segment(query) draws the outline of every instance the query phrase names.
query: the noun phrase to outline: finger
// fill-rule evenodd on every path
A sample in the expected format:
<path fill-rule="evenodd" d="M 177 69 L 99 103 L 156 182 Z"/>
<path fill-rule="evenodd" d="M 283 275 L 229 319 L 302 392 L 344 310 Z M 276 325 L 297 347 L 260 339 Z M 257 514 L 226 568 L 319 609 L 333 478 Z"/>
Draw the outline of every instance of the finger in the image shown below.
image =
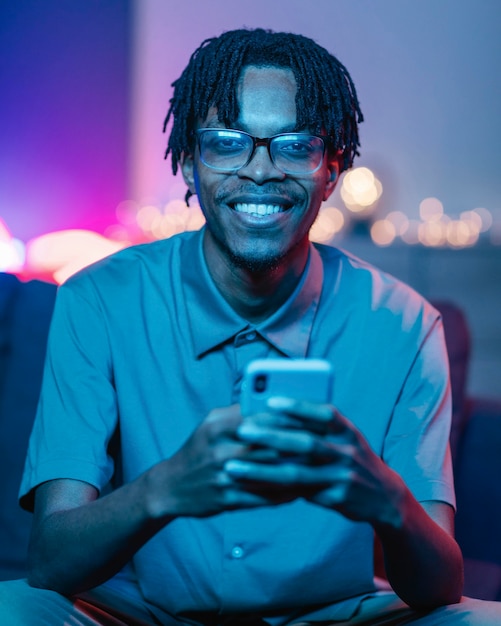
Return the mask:
<path fill-rule="evenodd" d="M 325 486 L 329 485 L 332 479 L 332 471 L 326 471 L 326 466 L 320 466 L 312 467 L 296 463 L 282 463 L 278 465 L 274 465 L 254 463 L 237 459 L 233 459 L 226 462 L 224 466 L 224 471 L 231 477 L 237 480 L 241 480 L 287 486 L 293 485 L 320 486 Z"/>
<path fill-rule="evenodd" d="M 320 437 L 308 431 L 290 430 L 281 430 L 259 427 L 252 423 L 244 423 L 239 428 L 237 433 L 240 439 L 254 446 L 259 446 L 256 451 L 256 458 L 250 458 L 250 453 L 245 460 L 263 461 L 279 459 L 283 461 L 284 457 L 294 456 L 298 462 L 313 464 L 324 464 L 333 462 L 352 454 L 352 448 L 345 442 L 340 442 L 324 436 Z M 259 459 L 258 449 L 263 451 L 263 456 Z M 245 455 L 239 455 L 241 459 Z"/>
<path fill-rule="evenodd" d="M 217 481 L 219 488 L 219 507 L 226 510 L 257 507 L 264 506 L 269 506 L 275 503 L 277 497 L 270 499 L 269 494 L 263 492 L 263 490 L 253 490 L 248 488 L 248 486 L 237 480 L 224 470 L 218 473 Z"/>
<path fill-rule="evenodd" d="M 273 411 L 269 412 L 256 414 L 252 416 L 246 416 L 243 423 L 253 423 L 259 426 L 265 426 L 281 428 L 297 429 L 302 427 L 302 422 L 295 418 L 279 411 Z"/>
<path fill-rule="evenodd" d="M 213 430 L 214 434 L 220 435 L 226 433 L 231 434 L 242 420 L 242 418 L 239 405 L 233 403 L 233 405 L 213 409 L 208 415 L 204 422 L 208 426 Z"/>
<path fill-rule="evenodd" d="M 222 466 L 225 461 L 231 458 L 244 458 L 249 454 L 251 447 L 246 443 L 241 441 L 237 441 L 229 439 L 224 439 L 211 446 L 210 451 L 211 457 L 215 462 L 217 466 Z"/>
<path fill-rule="evenodd" d="M 240 488 L 237 489 L 229 489 L 225 491 L 222 500 L 222 508 L 228 510 L 232 510 L 246 508 L 253 508 L 263 506 L 269 506 L 272 502 L 261 494 Z"/>
<path fill-rule="evenodd" d="M 308 454 L 314 451 L 316 445 L 315 436 L 308 431 L 288 430 L 260 426 L 251 422 L 245 422 L 237 428 L 237 435 L 241 440 L 251 444 L 258 445 L 271 449 L 277 450 L 283 453 L 294 454 Z"/>
<path fill-rule="evenodd" d="M 273 462 L 277 460 L 280 455 L 279 451 L 275 449 L 258 446 L 251 441 L 245 442 L 226 439 L 214 446 L 212 454 L 217 467 L 222 467 L 225 461 L 232 458 L 237 458 L 244 459 L 256 462 Z"/>
<path fill-rule="evenodd" d="M 281 412 L 300 420 L 312 430 L 315 430 L 322 434 L 329 432 L 337 435 L 352 429 L 350 422 L 345 418 L 333 407 L 329 404 L 324 404 L 316 403 L 279 396 L 269 398 L 267 405 L 272 410 Z"/>

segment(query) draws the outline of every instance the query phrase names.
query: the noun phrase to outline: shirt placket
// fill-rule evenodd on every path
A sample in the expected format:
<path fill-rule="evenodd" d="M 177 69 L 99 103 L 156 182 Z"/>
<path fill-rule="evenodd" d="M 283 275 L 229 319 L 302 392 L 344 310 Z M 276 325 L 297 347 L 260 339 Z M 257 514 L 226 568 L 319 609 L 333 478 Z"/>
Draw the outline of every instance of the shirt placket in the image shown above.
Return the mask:
<path fill-rule="evenodd" d="M 243 582 L 248 575 L 247 571 L 248 561 L 253 551 L 253 539 L 251 529 L 243 523 L 238 514 L 225 515 L 224 531 L 223 562 L 221 593 L 222 607 L 230 608 L 235 600 L 234 595 L 239 580 Z M 236 403 L 240 402 L 240 393 L 244 369 L 249 362 L 255 359 L 269 357 L 273 351 L 269 343 L 251 326 L 236 335 L 229 349 L 233 352 L 233 361 L 235 369 L 232 396 L 232 402 Z"/>

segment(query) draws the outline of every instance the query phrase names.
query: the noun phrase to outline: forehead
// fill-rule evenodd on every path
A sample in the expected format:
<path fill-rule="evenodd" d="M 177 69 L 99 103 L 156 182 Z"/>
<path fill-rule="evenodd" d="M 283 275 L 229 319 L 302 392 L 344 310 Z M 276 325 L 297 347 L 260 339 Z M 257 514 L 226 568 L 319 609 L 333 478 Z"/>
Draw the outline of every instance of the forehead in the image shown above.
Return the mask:
<path fill-rule="evenodd" d="M 296 82 L 294 74 L 291 69 L 274 66 L 258 66 L 251 65 L 243 67 L 240 74 L 237 87 L 238 94 L 247 89 L 253 89 L 282 91 L 292 92 L 295 96 L 296 88 Z"/>
<path fill-rule="evenodd" d="M 248 66 L 243 68 L 237 83 L 238 116 L 232 125 L 258 136 L 264 136 L 294 129 L 296 122 L 296 81 L 292 70 L 288 69 L 275 67 Z M 217 107 L 210 107 L 207 118 L 201 125 L 212 126 L 220 126 L 217 117 Z"/>
<path fill-rule="evenodd" d="M 289 69 L 273 67 L 261 67 L 249 66 L 243 69 L 237 85 L 237 96 L 239 107 L 239 115 L 237 120 L 241 125 L 258 126 L 272 126 L 283 125 L 286 130 L 293 130 L 296 120 L 296 95 L 297 89 L 296 82 L 293 72 Z"/>

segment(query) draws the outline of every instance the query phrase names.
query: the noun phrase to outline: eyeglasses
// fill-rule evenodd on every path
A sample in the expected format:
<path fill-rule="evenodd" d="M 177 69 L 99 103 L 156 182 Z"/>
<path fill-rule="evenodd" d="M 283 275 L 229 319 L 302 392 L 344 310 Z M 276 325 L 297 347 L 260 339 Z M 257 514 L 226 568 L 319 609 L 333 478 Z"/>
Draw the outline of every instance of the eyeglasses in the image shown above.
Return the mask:
<path fill-rule="evenodd" d="M 252 158 L 257 146 L 266 146 L 271 160 L 276 168 L 286 174 L 297 175 L 311 174 L 317 171 L 321 166 L 329 137 L 312 135 L 303 133 L 281 133 L 268 138 L 259 138 L 238 130 L 219 128 L 204 128 L 196 131 L 201 160 L 203 164 L 212 169 L 224 172 L 235 172 L 248 164 Z"/>

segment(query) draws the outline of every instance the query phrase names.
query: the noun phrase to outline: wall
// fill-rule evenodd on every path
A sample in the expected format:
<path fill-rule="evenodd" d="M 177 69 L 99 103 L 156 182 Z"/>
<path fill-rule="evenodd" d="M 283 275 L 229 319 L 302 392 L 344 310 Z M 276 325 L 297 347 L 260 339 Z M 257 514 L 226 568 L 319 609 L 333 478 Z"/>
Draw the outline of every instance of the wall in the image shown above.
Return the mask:
<path fill-rule="evenodd" d="M 101 232 L 115 217 L 115 208 L 127 195 L 129 102 L 130 4 L 129 0 L 70 0 L 17 0 L 0 2 L 0 119 L 1 129 L 0 156 L 0 215 L 14 236 L 24 241 L 36 235 L 62 228 L 92 228 Z"/>

